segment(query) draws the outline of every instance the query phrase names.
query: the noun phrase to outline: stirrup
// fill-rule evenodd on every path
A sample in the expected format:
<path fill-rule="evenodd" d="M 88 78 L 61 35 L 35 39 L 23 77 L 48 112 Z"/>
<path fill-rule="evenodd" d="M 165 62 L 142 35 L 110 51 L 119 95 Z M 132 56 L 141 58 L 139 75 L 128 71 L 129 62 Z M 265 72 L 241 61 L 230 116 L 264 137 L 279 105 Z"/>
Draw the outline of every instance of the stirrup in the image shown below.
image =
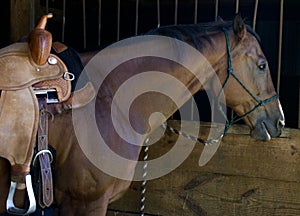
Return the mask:
<path fill-rule="evenodd" d="M 25 177 L 26 188 L 29 200 L 29 206 L 27 210 L 16 207 L 15 208 L 14 202 L 13 200 L 17 183 L 18 182 L 11 181 L 11 183 L 8 196 L 6 203 L 7 212 L 10 214 L 17 215 L 28 215 L 36 211 L 36 202 L 33 190 L 31 176 L 30 174 L 26 174 Z"/>

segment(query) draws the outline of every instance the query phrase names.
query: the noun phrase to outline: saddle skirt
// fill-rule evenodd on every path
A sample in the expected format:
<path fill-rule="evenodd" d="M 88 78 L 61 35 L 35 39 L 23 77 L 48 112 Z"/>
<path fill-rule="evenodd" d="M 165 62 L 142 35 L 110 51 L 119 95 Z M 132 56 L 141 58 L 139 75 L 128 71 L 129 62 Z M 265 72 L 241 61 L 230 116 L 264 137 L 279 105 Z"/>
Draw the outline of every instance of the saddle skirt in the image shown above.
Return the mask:
<path fill-rule="evenodd" d="M 67 70 L 65 64 L 56 56 L 51 53 L 45 65 L 38 65 L 32 60 L 29 49 L 28 43 L 15 43 L 0 50 L 0 88 L 1 92 L 0 103 L 0 137 L 2 141 L 0 144 L 0 156 L 9 160 L 11 165 L 20 164 L 30 166 L 31 161 L 35 144 L 35 139 L 37 131 L 39 115 L 39 110 L 37 98 L 34 91 L 40 90 L 55 89 L 57 93 L 59 103 L 66 101 L 71 96 L 71 81 L 63 78 Z"/>

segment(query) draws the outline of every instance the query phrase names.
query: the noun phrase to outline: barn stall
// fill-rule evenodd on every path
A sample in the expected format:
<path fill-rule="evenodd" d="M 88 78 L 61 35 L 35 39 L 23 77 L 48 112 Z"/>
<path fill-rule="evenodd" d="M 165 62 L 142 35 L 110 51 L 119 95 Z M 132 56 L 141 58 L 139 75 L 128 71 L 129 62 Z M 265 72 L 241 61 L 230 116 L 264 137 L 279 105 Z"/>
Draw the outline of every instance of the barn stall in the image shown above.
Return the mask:
<path fill-rule="evenodd" d="M 1 11 L 2 20 L 8 20 L 3 23 L 6 34 L 1 35 L 1 47 L 11 43 L 28 34 L 42 14 L 50 12 L 54 14 L 54 19 L 48 23 L 48 30 L 52 32 L 55 40 L 62 41 L 81 52 L 98 48 L 102 48 L 125 38 L 143 33 L 158 26 L 177 24 L 194 23 L 214 20 L 219 16 L 226 20 L 230 20 L 236 12 L 240 12 L 261 37 L 264 50 L 268 58 L 274 84 L 280 97 L 286 117 L 286 129 L 280 138 L 265 142 L 256 141 L 249 136 L 249 130 L 242 124 L 234 125 L 229 131 L 228 135 L 223 139 L 220 147 L 210 162 L 202 167 L 198 166 L 199 157 L 203 148 L 202 144 L 197 145 L 185 162 L 172 172 L 158 179 L 147 181 L 146 188 L 146 193 L 141 195 L 141 182 L 134 182 L 123 198 L 109 206 L 108 215 L 139 215 L 141 208 L 141 196 L 146 198 L 142 203 L 144 215 L 300 215 L 299 201 L 300 195 L 299 149 L 300 133 L 298 129 L 300 124 L 299 103 L 299 22 L 300 18 L 296 10 L 300 6 L 298 2 L 290 0 L 212 0 L 208 1 L 194 0 L 185 1 L 175 0 L 129 0 L 125 1 L 117 0 L 111 1 L 99 0 L 89 1 L 47 0 L 35 1 L 31 0 L 21 1 L 2 1 Z M 177 138 L 176 134 L 166 133 L 163 138 L 149 149 L 149 159 L 153 159 L 170 149 Z M 193 122 L 193 114 L 196 109 L 188 102 L 183 108 L 190 110 L 191 115 L 189 119 L 185 119 L 192 128 Z M 208 123 L 201 123 L 200 137 L 206 138 L 209 130 Z M 176 113 L 169 121 L 171 125 L 178 128 L 178 117 Z M 208 101 L 205 94 L 199 93 L 195 97 L 198 102 Z M 201 106 L 199 110 L 206 116 L 209 108 Z M 209 122 L 210 118 L 203 117 L 202 119 Z M 229 116 L 235 115 L 229 111 Z"/>

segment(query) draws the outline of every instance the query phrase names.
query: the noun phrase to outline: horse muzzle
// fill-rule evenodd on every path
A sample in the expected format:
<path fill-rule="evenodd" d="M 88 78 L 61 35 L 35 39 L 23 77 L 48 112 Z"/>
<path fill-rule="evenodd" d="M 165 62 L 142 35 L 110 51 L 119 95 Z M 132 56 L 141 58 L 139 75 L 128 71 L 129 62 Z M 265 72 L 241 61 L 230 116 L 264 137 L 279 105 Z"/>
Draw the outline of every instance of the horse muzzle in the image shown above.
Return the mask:
<path fill-rule="evenodd" d="M 261 120 L 257 122 L 256 126 L 251 130 L 251 136 L 256 139 L 265 141 L 269 141 L 271 138 L 275 138 L 280 136 L 285 125 L 285 123 L 284 118 L 279 118 L 274 122 L 268 119 Z"/>

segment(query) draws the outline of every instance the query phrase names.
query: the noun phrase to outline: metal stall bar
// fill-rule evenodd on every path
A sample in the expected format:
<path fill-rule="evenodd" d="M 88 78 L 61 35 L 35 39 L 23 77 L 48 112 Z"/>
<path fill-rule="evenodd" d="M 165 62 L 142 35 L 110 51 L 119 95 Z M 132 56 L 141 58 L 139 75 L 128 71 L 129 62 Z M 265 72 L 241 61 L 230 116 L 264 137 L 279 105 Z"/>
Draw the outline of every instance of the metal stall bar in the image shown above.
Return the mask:
<path fill-rule="evenodd" d="M 197 22 L 198 10 L 198 0 L 195 0 L 195 4 L 194 15 L 194 24 L 198 23 Z M 190 119 L 192 122 L 194 119 L 194 108 L 195 110 L 194 106 L 193 99 L 194 98 L 190 99 L 191 109 L 190 114 L 191 112 Z"/>
<path fill-rule="evenodd" d="M 136 0 L 136 10 L 135 25 L 135 35 L 139 34 L 138 33 L 138 28 L 139 14 L 139 0 Z"/>
<path fill-rule="evenodd" d="M 85 50 L 86 48 L 86 0 L 83 0 L 83 46 Z"/>
<path fill-rule="evenodd" d="M 215 20 L 217 20 L 218 15 L 219 1 L 220 0 L 215 0 Z"/>
<path fill-rule="evenodd" d="M 98 0 L 98 45 L 100 48 L 101 42 L 101 25 L 102 21 L 101 19 L 102 5 L 102 1 L 100 0 Z"/>
<path fill-rule="evenodd" d="M 257 13 L 259 0 L 255 0 L 255 4 L 253 18 L 253 22 L 252 27 L 255 32 L 256 26 Z"/>
<path fill-rule="evenodd" d="M 283 12 L 284 0 L 281 0 L 280 3 L 280 15 L 279 32 L 279 42 L 278 59 L 277 76 L 277 92 L 279 95 L 280 91 L 280 86 L 281 70 L 282 53 L 282 40 L 283 24 Z"/>
<path fill-rule="evenodd" d="M 49 12 L 49 0 L 46 0 L 46 14 L 50 13 Z"/>
<path fill-rule="evenodd" d="M 118 0 L 117 7 L 117 41 L 119 41 L 120 37 L 120 1 L 122 0 Z"/>
<path fill-rule="evenodd" d="M 29 29 L 30 31 L 34 29 L 35 25 L 35 7 L 34 7 L 35 5 L 34 0 L 30 0 L 29 5 L 30 10 L 29 15 Z"/>
<path fill-rule="evenodd" d="M 196 24 L 198 20 L 197 21 L 198 13 L 198 0 L 195 0 L 195 4 L 194 17 L 194 24 Z"/>
<path fill-rule="evenodd" d="M 236 5 L 235 9 L 235 13 L 238 14 L 239 12 L 239 0 L 236 0 L 236 4 L 235 7 Z M 231 119 L 234 119 L 235 114 L 233 110 L 232 109 L 230 113 Z"/>
<path fill-rule="evenodd" d="M 65 28 L 66 14 L 66 0 L 63 0 L 63 9 L 62 14 L 63 12 L 62 19 L 62 40 L 61 38 L 62 42 L 65 42 Z"/>
<path fill-rule="evenodd" d="M 160 26 L 161 21 L 160 20 L 160 0 L 157 0 L 157 28 L 161 27 Z"/>
<path fill-rule="evenodd" d="M 175 6 L 174 19 L 174 24 L 177 25 L 178 13 L 178 0 L 175 0 Z"/>
<path fill-rule="evenodd" d="M 215 102 L 213 99 L 211 102 L 211 112 L 212 110 L 211 115 L 211 122 L 214 122 L 215 116 L 214 117 Z M 218 16 L 219 0 L 215 0 L 215 21 L 217 21 Z"/>
<path fill-rule="evenodd" d="M 236 0 L 236 8 L 235 13 L 237 14 L 239 11 L 239 0 Z"/>

